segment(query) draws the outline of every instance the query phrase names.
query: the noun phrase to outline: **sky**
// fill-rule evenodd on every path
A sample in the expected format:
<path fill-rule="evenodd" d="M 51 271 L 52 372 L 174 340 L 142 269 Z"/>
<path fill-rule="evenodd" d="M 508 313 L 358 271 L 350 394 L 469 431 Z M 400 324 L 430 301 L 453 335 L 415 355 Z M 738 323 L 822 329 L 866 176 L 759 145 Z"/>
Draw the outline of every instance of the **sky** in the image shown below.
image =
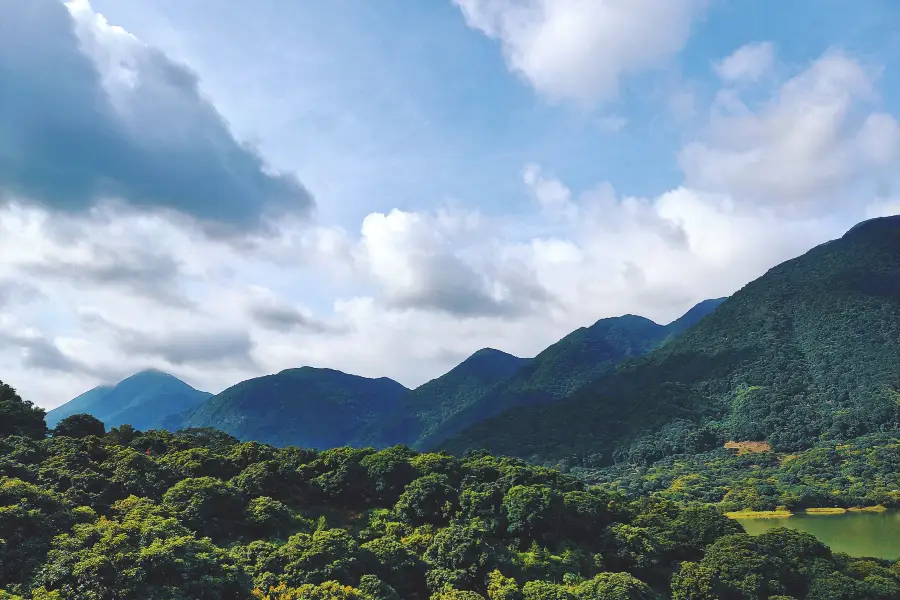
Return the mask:
<path fill-rule="evenodd" d="M 891 0 L 314 0 L 216 1 L 0 0 L 0 378 L 36 404 L 50 409 L 101 383 L 113 383 L 145 368 L 158 368 L 212 393 L 252 377 L 309 364 L 419 386 L 485 346 L 530 357 L 573 330 L 606 317 L 635 313 L 666 324 L 703 299 L 729 295 L 778 264 L 839 235 L 863 219 L 900 213 L 900 5 Z"/>

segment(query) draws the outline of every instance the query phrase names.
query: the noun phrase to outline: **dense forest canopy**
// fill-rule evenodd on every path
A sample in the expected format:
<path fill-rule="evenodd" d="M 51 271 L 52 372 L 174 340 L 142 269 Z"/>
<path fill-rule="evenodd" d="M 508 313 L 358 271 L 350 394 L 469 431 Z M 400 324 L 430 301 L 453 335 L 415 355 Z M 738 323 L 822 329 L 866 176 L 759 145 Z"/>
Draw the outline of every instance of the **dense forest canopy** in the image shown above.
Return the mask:
<path fill-rule="evenodd" d="M 900 565 L 836 554 L 807 534 L 781 529 L 753 538 L 711 506 L 683 505 L 654 496 L 631 501 L 616 491 L 593 488 L 558 471 L 477 452 L 460 458 L 438 453 L 418 453 L 400 445 L 382 450 L 341 448 L 323 451 L 243 442 L 212 429 L 142 432 L 126 425 L 106 431 L 99 421 L 83 414 L 66 417 L 48 437 L 42 413 L 4 385 L 2 407 L 6 428 L 0 441 L 0 591 L 0 598 L 63 599 L 378 599 L 560 599 L 583 600 L 809 598 L 893 598 L 900 595 Z"/>

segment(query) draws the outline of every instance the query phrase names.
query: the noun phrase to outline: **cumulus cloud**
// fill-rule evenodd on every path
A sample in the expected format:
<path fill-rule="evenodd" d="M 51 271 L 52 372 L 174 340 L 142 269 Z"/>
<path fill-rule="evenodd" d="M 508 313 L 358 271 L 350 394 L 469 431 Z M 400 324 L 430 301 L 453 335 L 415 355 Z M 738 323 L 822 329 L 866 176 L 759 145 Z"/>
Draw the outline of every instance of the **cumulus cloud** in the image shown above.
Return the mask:
<path fill-rule="evenodd" d="M 707 2 L 703 0 L 563 0 L 454 0 L 470 27 L 499 42 L 509 68 L 530 83 L 536 91 L 554 100 L 573 100 L 586 106 L 616 95 L 623 76 L 658 66 L 683 47 L 689 36 L 692 22 Z"/>
<path fill-rule="evenodd" d="M 216 327 L 195 325 L 190 328 L 161 330 L 150 327 L 140 328 L 114 323 L 95 311 L 88 310 L 82 312 L 82 318 L 87 323 L 111 334 L 116 348 L 128 355 L 155 358 L 159 358 L 172 365 L 180 366 L 187 364 L 215 366 L 223 366 L 234 365 L 254 368 L 258 367 L 251 354 L 255 344 L 245 329 L 225 324 Z"/>
<path fill-rule="evenodd" d="M 433 215 L 394 210 L 387 214 L 372 213 L 363 220 L 361 235 L 362 259 L 369 275 L 381 289 L 388 306 L 404 309 L 436 310 L 463 317 L 482 316 L 508 317 L 535 310 L 549 301 L 549 294 L 531 281 L 525 266 L 509 261 L 500 266 L 471 255 L 468 260 L 457 251 L 457 244 L 468 240 L 471 244 L 482 225 L 478 213 L 454 213 L 443 211 Z"/>
<path fill-rule="evenodd" d="M 339 329 L 314 317 L 309 310 L 299 307 L 279 297 L 270 290 L 257 286 L 252 286 L 250 296 L 246 303 L 248 312 L 253 321 L 264 328 L 276 331 L 294 331 L 298 330 L 314 333 L 326 333 Z"/>
<path fill-rule="evenodd" d="M 894 170 L 900 158 L 900 126 L 894 116 L 878 110 L 874 74 L 846 55 L 835 52 L 824 55 L 803 71 L 782 84 L 771 97 L 758 106 L 746 105 L 734 89 L 720 96 L 709 126 L 702 137 L 683 148 L 679 157 L 688 185 L 710 192 L 728 194 L 737 201 L 783 207 L 845 201 L 861 178 L 872 178 Z"/>
<path fill-rule="evenodd" d="M 55 211 L 83 213 L 102 199 L 114 199 L 142 209 L 176 211 L 202 222 L 209 231 L 223 233 L 259 228 L 270 215 L 305 214 L 314 206 L 311 196 L 293 174 L 273 172 L 253 148 L 236 140 L 216 108 L 202 95 L 197 75 L 119 28 L 112 27 L 83 0 L 63 4 L 56 0 L 1 0 L 0 22 L 11 24 L 0 37 L 0 89 L 4 89 L 3 117 L 0 121 L 0 201 L 14 198 L 39 202 Z"/>
<path fill-rule="evenodd" d="M 759 42 L 747 44 L 739 48 L 733 53 L 715 64 L 715 71 L 722 80 L 731 83 L 756 82 L 772 68 L 775 60 L 775 47 L 771 42 Z"/>
<path fill-rule="evenodd" d="M 0 341 L 7 351 L 11 351 L 19 355 L 24 368 L 46 374 L 56 375 L 61 374 L 77 374 L 105 378 L 109 372 L 81 360 L 71 353 L 60 347 L 60 341 L 46 335 L 34 327 L 26 326 L 16 318 L 5 315 L 0 318 Z"/>

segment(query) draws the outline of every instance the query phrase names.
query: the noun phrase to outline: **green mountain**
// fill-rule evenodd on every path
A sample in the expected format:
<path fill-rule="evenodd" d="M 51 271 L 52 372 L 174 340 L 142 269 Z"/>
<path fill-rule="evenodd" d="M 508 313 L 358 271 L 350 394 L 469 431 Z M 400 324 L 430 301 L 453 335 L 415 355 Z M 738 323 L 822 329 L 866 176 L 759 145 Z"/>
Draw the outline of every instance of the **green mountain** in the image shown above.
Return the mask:
<path fill-rule="evenodd" d="M 195 408 L 213 394 L 197 390 L 173 376 L 157 370 L 147 370 L 136 374 L 112 386 L 99 386 L 48 412 L 46 418 L 48 426 L 52 428 L 63 418 L 79 413 L 91 414 L 103 422 L 109 428 L 128 423 L 141 430 L 162 427 L 164 420 L 171 415 Z"/>
<path fill-rule="evenodd" d="M 368 424 L 352 444 L 358 446 L 387 447 L 398 443 L 410 446 L 418 446 L 420 440 L 433 432 L 435 428 L 452 417 L 463 408 L 478 400 L 496 385 L 512 376 L 531 361 L 494 349 L 486 348 L 478 351 L 447 373 L 422 385 L 409 393 L 403 401 L 394 410 L 377 418 Z"/>
<path fill-rule="evenodd" d="M 316 448 L 325 448 L 343 445 L 358 435 L 362 428 L 375 417 L 393 410 L 409 392 L 407 388 L 388 378 L 371 379 L 347 374 L 336 370 L 303 367 L 245 381 L 229 388 L 211 398 L 185 418 L 183 425 L 189 427 L 214 427 L 242 439 L 259 441 L 279 446 L 293 445 Z"/>
<path fill-rule="evenodd" d="M 727 300 L 727 296 L 722 298 L 704 300 L 693 307 L 681 317 L 666 326 L 667 330 L 667 338 L 670 339 L 682 334 L 697 324 L 706 316 L 711 313 Z"/>
<path fill-rule="evenodd" d="M 727 441 L 767 440 L 777 451 L 804 448 L 823 440 L 842 440 L 900 426 L 900 216 L 863 222 L 842 237 L 776 267 L 729 298 L 693 328 L 643 358 L 630 360 L 560 402 L 514 410 L 475 424 L 441 446 L 458 453 L 473 447 L 540 460 L 598 465 L 614 462 L 645 462 L 673 454 L 702 451 Z"/>
<path fill-rule="evenodd" d="M 543 351 L 508 378 L 489 388 L 466 404 L 460 403 L 457 411 L 449 417 L 425 429 L 416 444 L 417 448 L 430 448 L 473 424 L 512 408 L 552 402 L 568 396 L 584 385 L 616 367 L 622 361 L 643 355 L 678 335 L 700 320 L 722 303 L 723 299 L 703 301 L 670 325 L 663 326 L 643 317 L 631 315 L 602 319 L 589 327 L 578 329 Z"/>

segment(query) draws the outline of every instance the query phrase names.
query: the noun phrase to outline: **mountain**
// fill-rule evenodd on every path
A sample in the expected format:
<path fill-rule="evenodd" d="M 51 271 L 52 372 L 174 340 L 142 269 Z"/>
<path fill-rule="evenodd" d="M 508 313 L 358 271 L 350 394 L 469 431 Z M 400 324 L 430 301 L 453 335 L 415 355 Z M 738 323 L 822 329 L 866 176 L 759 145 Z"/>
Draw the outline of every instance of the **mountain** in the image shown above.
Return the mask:
<path fill-rule="evenodd" d="M 127 423 L 141 430 L 160 428 L 164 420 L 171 415 L 194 408 L 210 397 L 209 393 L 197 390 L 173 376 L 157 370 L 147 370 L 136 374 L 112 386 L 99 386 L 48 412 L 46 418 L 48 426 L 52 428 L 63 418 L 79 413 L 88 413 L 103 421 L 108 429 Z"/>
<path fill-rule="evenodd" d="M 462 409 L 479 399 L 496 385 L 512 376 L 531 361 L 489 347 L 475 353 L 447 373 L 422 385 L 414 390 L 391 412 L 373 420 L 354 441 L 352 445 L 384 447 L 400 443 L 410 446 L 418 446 L 420 439 L 429 435 L 437 427 Z"/>
<path fill-rule="evenodd" d="M 244 440 L 254 440 L 278 446 L 293 445 L 316 448 L 329 448 L 343 445 L 358 435 L 362 428 L 375 417 L 393 411 L 410 391 L 406 387 L 388 378 L 370 379 L 329 369 L 302 367 L 241 382 L 212 397 L 185 418 L 182 425 L 190 427 L 215 427 Z"/>
<path fill-rule="evenodd" d="M 727 300 L 727 296 L 722 298 L 704 300 L 693 307 L 681 317 L 666 326 L 668 338 L 673 338 L 684 333 L 697 324 L 706 316 L 711 313 Z"/>
<path fill-rule="evenodd" d="M 644 462 L 672 454 L 700 451 L 726 441 L 767 441 L 777 450 L 799 449 L 823 440 L 843 440 L 900 425 L 900 216 L 863 222 L 839 239 L 816 247 L 802 256 L 779 265 L 726 300 L 696 326 L 642 358 L 630 360 L 558 403 L 513 409 L 497 417 L 477 423 L 440 446 L 457 453 L 474 447 L 545 461 L 570 461 L 599 465 L 617 461 Z"/>
<path fill-rule="evenodd" d="M 510 377 L 489 389 L 423 435 L 415 446 L 419 448 L 430 448 L 467 427 L 511 408 L 551 402 L 564 398 L 594 379 L 613 369 L 624 360 L 644 355 L 679 334 L 711 312 L 722 303 L 722 299 L 704 301 L 691 309 L 688 313 L 671 324 L 663 326 L 643 317 L 632 315 L 601 319 L 591 326 L 580 328 L 544 350 Z"/>

